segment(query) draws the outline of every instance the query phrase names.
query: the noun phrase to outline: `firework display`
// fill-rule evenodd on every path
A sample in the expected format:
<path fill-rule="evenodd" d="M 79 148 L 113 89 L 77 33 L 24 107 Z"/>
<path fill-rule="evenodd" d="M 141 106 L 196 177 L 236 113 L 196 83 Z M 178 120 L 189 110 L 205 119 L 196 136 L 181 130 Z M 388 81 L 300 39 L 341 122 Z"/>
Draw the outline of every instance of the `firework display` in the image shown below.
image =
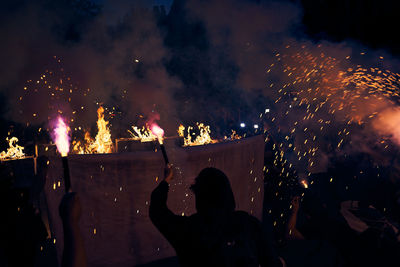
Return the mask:
<path fill-rule="evenodd" d="M 286 158 L 290 159 L 289 169 L 295 164 L 300 170 L 309 174 L 323 165 L 324 154 L 346 153 L 356 140 L 351 133 L 354 129 L 356 137 L 363 131 L 370 135 L 376 133 L 375 144 L 384 149 L 396 144 L 398 131 L 393 127 L 388 127 L 391 123 L 388 115 L 384 116 L 386 111 L 394 117 L 397 113 L 395 105 L 398 94 L 400 75 L 387 70 L 381 70 L 377 68 L 365 68 L 360 65 L 352 66 L 349 55 L 341 59 L 334 58 L 324 54 L 322 45 L 317 51 L 310 51 L 306 46 L 302 46 L 299 52 L 292 54 L 276 54 L 277 61 L 269 66 L 268 73 L 278 69 L 288 76 L 282 84 L 270 84 L 270 87 L 277 88 L 277 96 L 275 103 L 277 111 L 271 117 L 269 123 L 277 125 L 276 129 L 271 130 L 282 137 L 278 145 L 281 152 L 281 159 Z M 379 121 L 380 129 L 376 129 Z M 291 47 L 285 48 L 290 51 Z"/>

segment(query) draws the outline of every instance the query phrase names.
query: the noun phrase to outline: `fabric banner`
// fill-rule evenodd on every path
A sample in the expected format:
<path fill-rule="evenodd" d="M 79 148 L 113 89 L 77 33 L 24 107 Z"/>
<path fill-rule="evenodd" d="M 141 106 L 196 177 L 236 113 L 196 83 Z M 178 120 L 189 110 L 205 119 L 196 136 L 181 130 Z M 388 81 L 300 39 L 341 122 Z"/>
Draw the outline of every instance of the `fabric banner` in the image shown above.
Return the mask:
<path fill-rule="evenodd" d="M 111 154 L 69 155 L 72 190 L 78 193 L 82 207 L 80 226 L 84 239 L 89 266 L 133 266 L 176 255 L 173 248 L 151 223 L 148 213 L 151 192 L 163 178 L 164 162 L 160 151 L 141 151 Z M 185 148 L 170 145 L 166 147 L 170 162 L 174 164 L 175 177 L 170 186 L 168 205 L 173 212 L 185 216 L 195 213 L 194 197 L 189 188 L 197 174 L 205 167 L 215 167 L 224 171 L 230 180 L 235 197 L 237 210 L 244 210 L 258 218 L 262 219 L 264 141 L 262 135 L 229 142 Z M 61 259 L 63 244 L 62 224 L 59 216 L 58 207 L 64 192 L 62 163 L 60 157 L 50 157 L 46 178 L 45 192 L 48 208 L 50 229 L 55 240 L 59 260 Z"/>

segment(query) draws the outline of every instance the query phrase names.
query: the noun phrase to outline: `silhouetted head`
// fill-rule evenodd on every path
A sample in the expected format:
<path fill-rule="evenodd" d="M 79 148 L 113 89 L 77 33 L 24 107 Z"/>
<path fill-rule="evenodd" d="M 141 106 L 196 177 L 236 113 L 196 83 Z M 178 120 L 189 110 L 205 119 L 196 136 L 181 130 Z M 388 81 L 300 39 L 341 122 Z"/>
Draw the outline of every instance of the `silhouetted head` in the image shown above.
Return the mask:
<path fill-rule="evenodd" d="M 231 212 L 235 211 L 235 202 L 233 193 L 231 187 L 230 183 L 227 177 L 222 171 L 215 168 L 204 168 L 195 179 L 195 183 L 191 186 L 191 190 L 194 192 L 196 200 L 196 209 L 199 214 L 216 214 L 216 212 L 220 212 L 225 214 Z"/>

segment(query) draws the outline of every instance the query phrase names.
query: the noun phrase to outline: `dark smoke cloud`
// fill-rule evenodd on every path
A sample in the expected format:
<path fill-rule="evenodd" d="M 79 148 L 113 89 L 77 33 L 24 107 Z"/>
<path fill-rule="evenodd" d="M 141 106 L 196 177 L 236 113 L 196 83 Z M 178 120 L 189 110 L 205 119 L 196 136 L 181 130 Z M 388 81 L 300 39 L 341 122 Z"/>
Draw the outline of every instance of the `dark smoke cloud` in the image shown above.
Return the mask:
<path fill-rule="evenodd" d="M 187 24 L 197 20 L 205 29 L 202 42 L 211 44 L 204 54 L 190 46 L 176 51 L 173 45 L 164 45 L 162 32 L 153 13 L 136 2 L 134 10 L 130 1 L 105 2 L 100 12 L 75 9 L 65 1 L 54 1 L 38 0 L 22 2 L 13 9 L 9 16 L 5 18 L 0 33 L 8 38 L 1 45 L 1 56 L 6 58 L 7 68 L 0 72 L 3 93 L 9 100 L 7 118 L 20 122 L 43 123 L 58 110 L 62 110 L 70 117 L 75 117 L 76 126 L 91 126 L 96 118 L 96 103 L 104 103 L 108 108 L 115 107 L 123 114 L 124 123 L 139 114 L 148 113 L 155 110 L 163 114 L 161 120 L 168 118 L 167 123 L 172 128 L 180 121 L 219 121 L 214 124 L 231 124 L 242 118 L 251 117 L 257 113 L 274 90 L 265 90 L 266 76 L 265 70 L 276 52 L 291 34 L 292 26 L 299 22 L 301 13 L 299 8 L 290 3 L 269 2 L 261 5 L 251 1 L 176 1 L 175 5 L 182 4 L 185 12 L 171 15 L 185 15 Z M 70 78 L 69 85 L 80 89 L 73 93 L 72 101 L 68 103 L 69 94 L 61 94 L 57 101 L 49 97 L 49 91 L 41 88 L 34 94 L 24 95 L 24 100 L 18 101 L 28 80 L 37 81 L 46 69 L 54 72 L 54 80 Z M 170 67 L 165 68 L 165 62 L 172 62 L 171 55 L 191 59 L 179 67 L 198 76 L 198 85 L 194 87 Z M 120 120 L 115 119 L 113 125 L 117 128 L 127 128 Z M 190 97 L 180 97 L 182 91 Z M 36 89 L 29 85 L 27 91 Z M 55 106 L 50 111 L 48 105 Z M 88 95 L 83 97 L 82 90 Z"/>
<path fill-rule="evenodd" d="M 168 67 L 169 71 L 179 76 L 186 86 L 175 95 L 181 103 L 180 114 L 186 114 L 184 119 L 190 123 L 197 121 L 204 121 L 210 124 L 212 129 L 223 131 L 239 125 L 240 121 L 252 122 L 256 123 L 260 112 L 272 101 L 276 92 L 275 88 L 267 88 L 267 68 L 274 60 L 274 56 L 284 45 L 290 39 L 300 20 L 301 14 L 301 9 L 292 3 L 271 1 L 266 2 L 226 0 L 220 1 L 207 1 L 182 0 L 174 2 L 171 8 L 169 30 L 166 41 L 172 52 L 172 58 Z"/>
<path fill-rule="evenodd" d="M 38 0 L 36 1 L 21 1 L 17 4 L 10 2 L 8 11 L 3 13 L 0 34 L 5 37 L 0 45 L 0 58 L 3 64 L 0 74 L 1 93 L 8 99 L 6 118 L 18 122 L 34 124 L 47 122 L 49 117 L 53 117 L 59 109 L 68 117 L 74 119 L 72 126 L 90 127 L 96 120 L 97 103 L 102 103 L 116 114 L 115 125 L 126 128 L 137 119 L 137 115 L 147 113 L 155 109 L 173 120 L 176 116 L 173 95 L 174 89 L 181 86 L 179 79 L 170 77 L 163 64 L 169 55 L 163 44 L 163 37 L 157 24 L 158 19 L 151 9 L 142 7 L 139 3 L 132 4 L 125 1 L 119 1 L 114 7 L 124 12 L 114 17 L 110 15 L 110 9 L 101 10 L 87 1 L 56 1 Z M 47 88 L 48 85 L 64 89 L 57 92 L 55 97 L 51 97 L 52 89 Z M 42 73 L 46 75 L 47 85 L 41 78 Z M 122 7 L 118 3 L 128 5 Z M 20 102 L 19 96 L 24 96 Z"/>
<path fill-rule="evenodd" d="M 288 2 L 279 2 L 270 1 L 261 4 L 250 1 L 239 1 L 224 0 L 220 1 L 188 1 L 187 7 L 195 18 L 201 19 L 205 23 L 208 35 L 213 46 L 217 49 L 225 50 L 230 57 L 234 60 L 239 70 L 236 80 L 236 85 L 241 88 L 248 90 L 264 88 L 266 83 L 266 67 L 275 53 L 283 47 L 283 42 L 292 34 L 293 26 L 300 23 L 300 10 L 298 6 Z"/>

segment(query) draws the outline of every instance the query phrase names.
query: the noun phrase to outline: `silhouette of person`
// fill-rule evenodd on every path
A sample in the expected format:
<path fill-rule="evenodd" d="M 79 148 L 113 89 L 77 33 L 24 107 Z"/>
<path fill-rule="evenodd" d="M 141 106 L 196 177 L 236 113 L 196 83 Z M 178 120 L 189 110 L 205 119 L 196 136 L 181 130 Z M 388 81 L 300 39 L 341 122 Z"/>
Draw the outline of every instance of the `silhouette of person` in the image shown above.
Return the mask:
<path fill-rule="evenodd" d="M 78 225 L 81 214 L 81 205 L 77 193 L 73 192 L 67 192 L 64 196 L 60 204 L 59 209 L 60 216 L 62 220 L 63 225 L 64 239 L 64 249 L 62 259 L 62 267 L 86 267 L 87 265 L 86 254 L 83 239 Z"/>
<path fill-rule="evenodd" d="M 187 217 L 175 215 L 167 206 L 167 200 L 169 188 L 169 184 L 173 178 L 173 171 L 170 165 L 165 169 L 165 179 L 152 191 L 149 215 L 153 223 L 175 249 L 181 266 L 282 266 L 280 259 L 276 254 L 272 245 L 272 240 L 265 237 L 261 224 L 257 219 L 243 211 L 235 211 L 235 201 L 229 180 L 223 172 L 215 168 L 205 168 L 200 172 L 191 188 L 195 196 L 197 213 Z"/>

